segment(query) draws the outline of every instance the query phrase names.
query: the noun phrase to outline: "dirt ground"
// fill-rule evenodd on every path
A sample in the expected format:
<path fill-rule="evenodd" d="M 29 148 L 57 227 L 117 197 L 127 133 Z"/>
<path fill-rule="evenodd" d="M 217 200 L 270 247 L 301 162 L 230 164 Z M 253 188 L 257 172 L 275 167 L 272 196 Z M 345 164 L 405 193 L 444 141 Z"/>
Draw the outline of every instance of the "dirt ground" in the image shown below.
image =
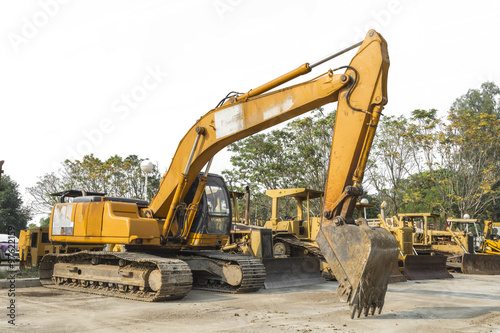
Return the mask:
<path fill-rule="evenodd" d="M 38 287 L 17 289 L 14 297 L 9 297 L 7 289 L 0 289 L 0 306 L 2 310 L 0 332 L 7 328 L 23 332 L 140 332 L 144 331 L 187 332 L 385 332 L 500 332 L 500 277 L 455 274 L 455 279 L 416 281 L 390 284 L 384 308 L 381 315 L 351 320 L 347 304 L 339 302 L 335 290 L 338 283 L 332 282 L 307 287 L 264 290 L 251 294 L 227 294 L 202 291 L 191 291 L 186 298 L 176 302 L 148 303 Z M 11 299 L 15 299 L 15 326 L 8 324 L 8 307 Z"/>

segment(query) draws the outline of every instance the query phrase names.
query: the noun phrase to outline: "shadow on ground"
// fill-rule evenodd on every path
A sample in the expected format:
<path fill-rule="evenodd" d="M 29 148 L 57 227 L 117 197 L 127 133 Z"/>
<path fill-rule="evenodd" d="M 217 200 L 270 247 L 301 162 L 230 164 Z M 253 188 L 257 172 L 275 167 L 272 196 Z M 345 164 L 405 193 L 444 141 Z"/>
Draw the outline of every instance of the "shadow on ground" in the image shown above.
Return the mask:
<path fill-rule="evenodd" d="M 396 313 L 383 314 L 378 316 L 371 317 L 371 319 L 389 319 L 393 318 L 402 319 L 426 319 L 424 320 L 433 319 L 470 319 L 486 315 L 495 312 L 500 313 L 500 307 L 479 306 L 473 307 L 460 306 L 456 307 L 417 307 L 413 309 L 401 311 Z"/>

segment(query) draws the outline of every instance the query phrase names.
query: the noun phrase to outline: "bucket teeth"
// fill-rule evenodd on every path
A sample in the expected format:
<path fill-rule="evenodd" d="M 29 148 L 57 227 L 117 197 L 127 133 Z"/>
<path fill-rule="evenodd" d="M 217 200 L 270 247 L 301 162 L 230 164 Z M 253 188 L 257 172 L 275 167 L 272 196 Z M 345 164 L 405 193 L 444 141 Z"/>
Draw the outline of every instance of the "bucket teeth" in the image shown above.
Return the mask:
<path fill-rule="evenodd" d="M 351 317 L 360 316 L 363 311 L 366 317 L 369 313 L 374 314 L 377 307 L 379 315 L 382 309 L 391 271 L 389 267 L 398 259 L 398 243 L 389 231 L 379 228 L 361 227 L 354 225 L 331 226 L 323 226 L 316 239 L 325 258 L 339 282 L 338 293 L 341 299 L 349 304 L 352 308 Z"/>

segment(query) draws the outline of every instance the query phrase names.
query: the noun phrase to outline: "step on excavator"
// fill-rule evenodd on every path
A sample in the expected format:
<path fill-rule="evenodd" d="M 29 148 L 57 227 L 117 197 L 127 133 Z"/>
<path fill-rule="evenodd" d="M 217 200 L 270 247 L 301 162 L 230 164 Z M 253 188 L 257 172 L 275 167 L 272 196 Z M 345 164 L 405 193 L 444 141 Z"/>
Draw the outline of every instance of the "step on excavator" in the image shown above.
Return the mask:
<path fill-rule="evenodd" d="M 68 254 L 46 254 L 39 265 L 40 279 L 44 286 L 146 301 L 179 300 L 193 288 L 232 292 L 252 292 L 262 288 L 265 278 L 265 269 L 259 260 L 249 256 L 220 252 L 230 236 L 231 206 L 223 178 L 209 176 L 209 168 L 214 155 L 229 144 L 328 103 L 338 102 L 336 124 L 334 130 L 321 227 L 317 237 L 318 244 L 339 283 L 337 294 L 351 306 L 351 317 L 372 314 L 383 307 L 389 274 L 385 267 L 397 257 L 397 243 L 388 230 L 355 224 L 352 215 L 358 196 L 362 195 L 361 183 L 378 122 L 387 99 L 387 77 L 389 62 L 386 42 L 381 35 L 371 29 L 363 41 L 311 64 L 307 63 L 247 93 L 229 93 L 216 107 L 200 118 L 181 140 L 167 172 L 162 178 L 158 191 L 151 201 L 100 196 L 85 196 L 74 198 L 72 203 L 58 203 L 52 208 L 49 235 L 51 242 L 89 244 L 117 244 L 123 251 L 85 251 Z M 322 63 L 359 46 L 350 64 L 327 72 L 313 79 L 281 89 L 271 90 L 310 71 Z"/>

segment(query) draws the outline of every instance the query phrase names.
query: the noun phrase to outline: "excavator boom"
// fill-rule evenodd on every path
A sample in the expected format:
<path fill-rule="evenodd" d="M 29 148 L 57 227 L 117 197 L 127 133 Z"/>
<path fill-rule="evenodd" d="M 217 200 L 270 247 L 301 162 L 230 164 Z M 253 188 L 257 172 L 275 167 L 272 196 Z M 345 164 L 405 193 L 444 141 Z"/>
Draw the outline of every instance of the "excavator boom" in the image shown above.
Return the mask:
<path fill-rule="evenodd" d="M 355 77 L 355 84 L 352 90 L 348 88 L 340 92 L 326 187 L 322 226 L 316 241 L 339 283 L 337 291 L 342 300 L 348 302 L 352 308 L 352 318 L 357 312 L 358 318 L 362 311 L 366 315 L 382 309 L 389 279 L 391 263 L 397 260 L 398 252 L 397 243 L 391 233 L 384 229 L 369 227 L 366 222 L 356 226 L 352 218 L 353 211 L 358 198 L 362 193 L 361 184 L 369 153 L 383 107 L 387 102 L 387 93 L 386 89 L 389 60 L 385 39 L 371 30 L 347 69 L 346 74 Z M 362 59 L 371 59 L 369 64 Z"/>

